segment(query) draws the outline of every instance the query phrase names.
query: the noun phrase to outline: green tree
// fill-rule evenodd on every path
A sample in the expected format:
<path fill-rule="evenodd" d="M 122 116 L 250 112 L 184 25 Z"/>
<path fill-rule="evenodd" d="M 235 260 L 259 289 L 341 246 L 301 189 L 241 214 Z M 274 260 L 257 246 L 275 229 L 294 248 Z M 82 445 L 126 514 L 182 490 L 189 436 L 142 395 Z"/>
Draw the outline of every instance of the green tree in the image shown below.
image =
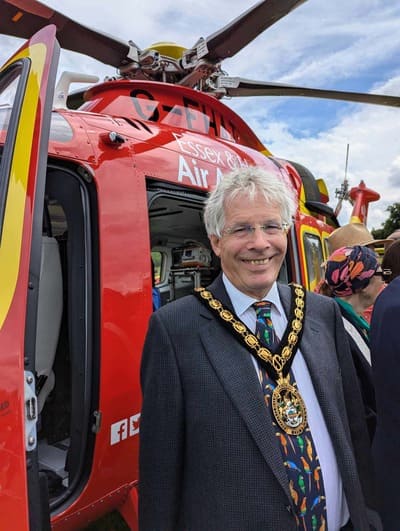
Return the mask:
<path fill-rule="evenodd" d="M 376 229 L 372 229 L 371 232 L 375 239 L 384 239 L 397 229 L 400 229 L 400 203 L 394 203 L 387 207 L 386 211 L 390 212 L 387 220 L 382 224 L 381 228 Z"/>

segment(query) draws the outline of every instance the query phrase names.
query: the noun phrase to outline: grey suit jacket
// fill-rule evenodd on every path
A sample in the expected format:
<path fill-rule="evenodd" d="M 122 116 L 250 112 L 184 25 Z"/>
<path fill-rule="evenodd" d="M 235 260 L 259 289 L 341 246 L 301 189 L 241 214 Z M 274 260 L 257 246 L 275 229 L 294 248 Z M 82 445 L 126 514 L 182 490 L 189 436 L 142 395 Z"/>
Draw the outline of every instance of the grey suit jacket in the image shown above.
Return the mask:
<path fill-rule="evenodd" d="M 141 374 L 143 401 L 140 436 L 139 531 L 288 531 L 296 529 L 287 477 L 273 427 L 249 353 L 195 297 L 191 295 L 165 306 L 152 315 L 143 353 Z M 305 327 L 300 347 L 307 364 L 335 450 L 353 525 L 359 531 L 369 530 L 365 499 L 370 501 L 373 496 L 369 473 L 368 437 L 357 380 L 338 306 L 332 299 L 307 292 Z M 209 288 L 226 307 L 233 307 L 219 276 Z M 280 284 L 279 291 L 285 311 L 289 313 L 290 289 Z"/>

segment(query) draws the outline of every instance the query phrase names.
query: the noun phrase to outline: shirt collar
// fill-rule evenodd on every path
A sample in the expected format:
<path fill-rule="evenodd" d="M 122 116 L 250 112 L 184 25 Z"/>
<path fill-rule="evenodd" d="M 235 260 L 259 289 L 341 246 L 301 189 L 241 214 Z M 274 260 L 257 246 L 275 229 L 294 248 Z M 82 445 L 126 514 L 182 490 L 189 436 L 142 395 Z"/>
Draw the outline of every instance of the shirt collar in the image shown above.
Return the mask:
<path fill-rule="evenodd" d="M 227 292 L 232 302 L 233 307 L 237 316 L 239 317 L 254 303 L 258 301 L 258 299 L 253 298 L 245 294 L 236 288 L 229 280 L 223 272 L 222 278 Z M 278 291 L 277 282 L 274 282 L 269 291 L 262 300 L 266 300 L 271 302 L 280 314 L 282 314 L 283 310 Z"/>

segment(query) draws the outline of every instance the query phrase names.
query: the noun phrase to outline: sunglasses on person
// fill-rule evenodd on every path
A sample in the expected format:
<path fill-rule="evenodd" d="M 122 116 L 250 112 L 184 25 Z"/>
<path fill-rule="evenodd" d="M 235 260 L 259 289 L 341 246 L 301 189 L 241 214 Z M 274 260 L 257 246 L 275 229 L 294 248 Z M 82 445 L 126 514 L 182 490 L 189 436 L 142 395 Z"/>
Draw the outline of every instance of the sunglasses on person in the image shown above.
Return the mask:
<path fill-rule="evenodd" d="M 389 268 L 385 268 L 384 270 L 379 270 L 375 271 L 374 276 L 378 276 L 384 279 L 391 276 L 392 272 L 393 271 Z"/>

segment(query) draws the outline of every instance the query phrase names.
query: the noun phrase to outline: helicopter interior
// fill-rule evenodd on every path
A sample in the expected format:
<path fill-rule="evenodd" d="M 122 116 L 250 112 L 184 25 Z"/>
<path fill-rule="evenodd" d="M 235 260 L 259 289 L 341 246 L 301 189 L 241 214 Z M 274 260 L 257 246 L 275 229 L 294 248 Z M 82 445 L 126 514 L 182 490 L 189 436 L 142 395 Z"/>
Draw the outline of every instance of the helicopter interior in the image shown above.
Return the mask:
<path fill-rule="evenodd" d="M 93 410 L 92 396 L 96 385 L 96 334 L 93 329 L 98 308 L 94 303 L 98 290 L 97 245 L 91 225 L 91 216 L 96 210 L 94 191 L 72 170 L 52 165 L 48 167 L 44 211 L 41 262 L 36 341 L 36 383 L 39 407 L 38 443 L 39 469 L 48 479 L 51 508 L 55 508 L 78 487 L 90 463 L 90 449 L 94 439 L 88 428 L 91 424 L 88 413 Z"/>
<path fill-rule="evenodd" d="M 161 295 L 161 305 L 189 293 L 196 287 L 210 283 L 219 270 L 218 260 L 212 256 L 208 239 L 202 221 L 202 215 L 204 196 L 187 193 L 178 190 L 149 187 L 148 194 L 152 259 L 155 265 L 155 283 Z"/>

